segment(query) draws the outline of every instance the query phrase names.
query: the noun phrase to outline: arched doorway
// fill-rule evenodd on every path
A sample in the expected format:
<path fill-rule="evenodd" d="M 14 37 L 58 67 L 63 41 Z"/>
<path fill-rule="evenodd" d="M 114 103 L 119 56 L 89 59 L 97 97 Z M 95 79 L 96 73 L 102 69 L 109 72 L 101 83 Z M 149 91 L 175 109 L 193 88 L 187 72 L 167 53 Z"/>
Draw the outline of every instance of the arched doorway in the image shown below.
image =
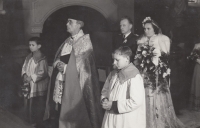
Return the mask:
<path fill-rule="evenodd" d="M 89 33 L 91 37 L 95 53 L 96 58 L 96 62 L 100 65 L 109 65 L 110 61 L 111 61 L 108 56 L 108 54 L 110 54 L 112 46 L 111 47 L 112 41 L 112 35 L 109 31 L 109 27 L 107 21 L 107 19 L 99 12 L 91 8 L 83 6 L 70 6 L 61 9 L 55 12 L 46 19 L 43 26 L 43 30 L 40 36 L 44 42 L 43 49 L 42 49 L 46 55 L 50 64 L 51 64 L 54 58 L 54 56 L 58 48 L 64 41 L 69 35 L 66 30 L 66 23 L 69 14 L 74 13 L 80 15 L 84 15 L 85 23 L 85 25 L 83 29 L 84 33 Z"/>

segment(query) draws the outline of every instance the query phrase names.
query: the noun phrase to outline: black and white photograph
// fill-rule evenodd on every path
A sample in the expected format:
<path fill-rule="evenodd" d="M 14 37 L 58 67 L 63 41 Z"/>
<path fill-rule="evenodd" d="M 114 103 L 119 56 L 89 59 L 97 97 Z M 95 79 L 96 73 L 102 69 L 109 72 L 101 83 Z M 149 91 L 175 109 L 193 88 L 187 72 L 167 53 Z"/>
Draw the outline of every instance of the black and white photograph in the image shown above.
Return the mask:
<path fill-rule="evenodd" d="M 200 128 L 200 0 L 0 0 L 0 128 Z"/>

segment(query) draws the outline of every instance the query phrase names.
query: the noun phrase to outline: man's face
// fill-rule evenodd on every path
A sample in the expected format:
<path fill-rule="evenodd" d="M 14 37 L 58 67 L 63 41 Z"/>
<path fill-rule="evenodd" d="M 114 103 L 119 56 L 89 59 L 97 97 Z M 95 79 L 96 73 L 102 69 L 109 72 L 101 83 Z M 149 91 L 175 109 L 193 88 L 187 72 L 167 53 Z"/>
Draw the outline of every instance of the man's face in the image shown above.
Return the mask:
<path fill-rule="evenodd" d="M 123 19 L 122 21 L 121 19 L 120 26 L 121 32 L 122 34 L 126 34 L 130 32 L 132 27 L 132 23 L 131 25 L 127 19 Z"/>
<path fill-rule="evenodd" d="M 117 53 L 113 54 L 113 60 L 114 58 L 113 67 L 115 69 L 121 69 L 127 66 L 129 61 L 127 57 L 124 56 Z"/>
<path fill-rule="evenodd" d="M 80 28 L 80 24 L 77 24 L 77 20 L 72 19 L 68 19 L 68 21 L 66 25 L 67 27 L 67 31 L 72 34 L 77 32 L 77 30 L 78 32 Z"/>

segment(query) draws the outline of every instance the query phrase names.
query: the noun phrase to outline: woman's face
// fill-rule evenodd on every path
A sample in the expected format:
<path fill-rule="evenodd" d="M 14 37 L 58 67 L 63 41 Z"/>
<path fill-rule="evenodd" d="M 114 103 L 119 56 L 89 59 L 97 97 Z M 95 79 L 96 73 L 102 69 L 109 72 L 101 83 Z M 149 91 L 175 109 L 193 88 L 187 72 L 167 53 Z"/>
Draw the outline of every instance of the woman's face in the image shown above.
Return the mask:
<path fill-rule="evenodd" d="M 146 36 L 148 37 L 152 37 L 155 33 L 155 32 L 151 23 L 146 23 L 144 26 L 144 31 Z"/>

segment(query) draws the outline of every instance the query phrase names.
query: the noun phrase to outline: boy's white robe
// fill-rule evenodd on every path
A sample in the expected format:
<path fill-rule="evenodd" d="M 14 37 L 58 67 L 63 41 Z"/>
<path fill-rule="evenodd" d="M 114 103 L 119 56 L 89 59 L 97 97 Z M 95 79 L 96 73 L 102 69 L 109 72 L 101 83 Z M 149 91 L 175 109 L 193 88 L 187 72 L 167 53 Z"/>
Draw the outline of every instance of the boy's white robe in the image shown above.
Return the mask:
<path fill-rule="evenodd" d="M 129 66 L 124 69 L 120 71 L 122 75 L 119 75 L 119 73 L 113 73 L 111 72 L 106 81 L 104 86 L 102 90 L 102 94 L 101 99 L 105 98 L 106 97 L 111 101 L 117 101 L 117 108 L 119 112 L 119 114 L 114 113 L 110 110 L 105 112 L 104 119 L 103 118 L 102 128 L 146 128 L 146 113 L 145 96 L 145 92 L 143 83 L 143 79 L 139 73 L 132 77 L 129 75 L 132 71 L 134 69 L 138 70 L 133 66 L 132 62 Z M 125 73 L 128 72 L 130 73 Z M 119 77 L 122 76 L 124 77 Z"/>

